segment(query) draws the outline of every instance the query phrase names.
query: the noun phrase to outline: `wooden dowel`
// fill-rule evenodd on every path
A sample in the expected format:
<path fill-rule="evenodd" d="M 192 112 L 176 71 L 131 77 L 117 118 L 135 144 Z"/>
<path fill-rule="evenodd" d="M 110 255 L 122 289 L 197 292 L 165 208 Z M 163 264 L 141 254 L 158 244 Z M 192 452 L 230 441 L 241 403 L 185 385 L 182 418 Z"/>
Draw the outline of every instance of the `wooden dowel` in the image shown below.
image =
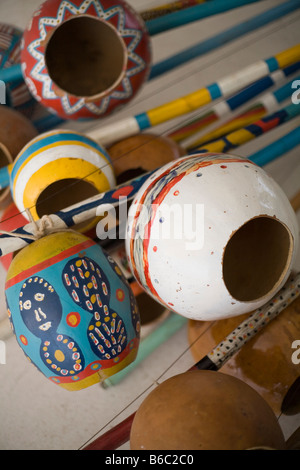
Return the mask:
<path fill-rule="evenodd" d="M 259 14 L 226 30 L 200 42 L 153 65 L 150 73 L 149 80 L 153 79 L 165 73 L 168 73 L 178 67 L 204 55 L 231 42 L 276 20 L 300 8 L 300 4 L 298 0 L 291 0 L 289 1 L 274 7 Z"/>
<path fill-rule="evenodd" d="M 300 125 L 294 129 L 275 141 L 268 145 L 264 147 L 250 156 L 248 158 L 259 166 L 264 166 L 291 150 L 300 145 Z"/>
<path fill-rule="evenodd" d="M 193 152 L 208 152 L 227 153 L 236 148 L 276 128 L 300 115 L 300 106 L 291 104 L 272 114 L 259 119 L 246 126 L 236 130 L 216 140 L 190 150 Z"/>
<path fill-rule="evenodd" d="M 97 439 L 88 445 L 82 450 L 108 450 L 115 449 L 119 447 L 128 441 L 133 420 L 135 413 L 133 413 L 124 420 L 118 425 L 111 430 L 101 436 L 101 444 L 98 439 Z"/>
<path fill-rule="evenodd" d="M 184 26 L 196 21 L 232 10 L 249 4 L 257 2 L 261 0 L 225 0 L 214 0 L 182 10 L 174 12 L 152 20 L 146 21 L 146 27 L 150 36 L 153 36 L 170 30 L 176 28 Z"/>
<path fill-rule="evenodd" d="M 278 110 L 280 104 L 287 100 L 291 95 L 291 87 L 294 81 L 300 79 L 300 75 L 296 76 L 272 92 L 266 92 L 255 101 L 254 99 L 270 88 L 277 84 L 280 80 L 284 81 L 289 75 L 292 75 L 300 69 L 300 61 L 294 65 L 263 78 L 252 84 L 248 87 L 228 99 L 216 104 L 210 111 L 203 116 L 200 116 L 191 123 L 191 131 L 188 124 L 168 136 L 172 138 L 188 150 L 191 148 L 196 147 L 215 140 L 256 120 L 253 116 L 257 113 L 257 119 Z M 245 119 L 250 121 L 244 124 L 242 123 Z"/>
<path fill-rule="evenodd" d="M 300 60 L 300 43 L 267 59 L 258 61 L 230 75 L 223 77 L 218 81 L 198 90 L 137 115 L 125 118 L 108 125 L 91 129 L 86 134 L 91 138 L 101 143 L 105 147 L 117 141 L 145 130 L 196 110 L 220 98 L 226 98 L 241 90 L 247 86 L 277 70 L 282 69 L 294 64 Z"/>
<path fill-rule="evenodd" d="M 197 4 L 203 3 L 211 0 L 179 0 L 168 3 L 162 4 L 158 6 L 151 9 L 141 11 L 140 16 L 146 21 L 175 12 L 183 9 L 188 8 Z"/>

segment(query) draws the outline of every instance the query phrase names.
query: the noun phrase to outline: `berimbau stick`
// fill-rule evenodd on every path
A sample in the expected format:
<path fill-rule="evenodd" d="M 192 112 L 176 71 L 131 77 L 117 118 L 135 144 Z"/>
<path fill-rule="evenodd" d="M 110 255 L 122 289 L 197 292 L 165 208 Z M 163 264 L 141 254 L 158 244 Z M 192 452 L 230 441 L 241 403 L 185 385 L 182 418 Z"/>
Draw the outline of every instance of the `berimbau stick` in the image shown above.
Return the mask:
<path fill-rule="evenodd" d="M 259 14 L 226 30 L 200 42 L 153 65 L 150 73 L 149 80 L 157 77 L 165 73 L 168 73 L 178 67 L 215 50 L 229 43 L 278 19 L 282 18 L 286 15 L 300 8 L 300 4 L 298 0 L 291 0 L 289 1 L 274 7 Z"/>
<path fill-rule="evenodd" d="M 249 159 L 259 166 L 263 166 L 268 164 L 299 145 L 300 145 L 300 126 L 297 127 L 278 139 L 267 146 L 252 154 Z M 300 199 L 299 193 L 291 200 L 291 204 L 295 211 L 299 209 Z"/>
<path fill-rule="evenodd" d="M 280 84 L 287 77 L 300 69 L 300 61 L 294 65 L 263 78 L 229 98 L 218 103 L 208 112 L 201 115 L 186 125 L 168 135 L 170 137 L 187 149 L 215 140 L 230 132 L 245 126 L 259 118 L 279 110 L 279 105 L 291 96 L 291 87 L 295 79 L 300 79 L 300 75 L 296 76 L 292 79 L 272 92 L 266 92 L 255 101 L 254 99 L 270 88 Z M 244 119 L 246 122 L 242 123 Z"/>
<path fill-rule="evenodd" d="M 162 4 L 151 9 L 141 11 L 140 14 L 145 21 L 159 17 L 177 11 L 202 3 L 210 0 L 179 0 L 168 3 Z"/>
<path fill-rule="evenodd" d="M 229 133 L 227 135 L 216 140 L 190 150 L 196 152 L 210 152 L 225 153 L 229 152 L 237 147 L 242 145 L 280 126 L 285 123 L 290 121 L 300 115 L 300 106 L 296 105 L 292 103 L 285 107 L 246 126 Z"/>
<path fill-rule="evenodd" d="M 226 3 L 222 0 L 216 0 L 197 5 L 183 10 L 174 12 L 148 21 L 146 21 L 146 27 L 150 37 L 170 30 L 176 28 L 184 26 L 199 20 L 235 9 L 249 4 L 257 2 L 261 0 L 226 0 Z"/>
<path fill-rule="evenodd" d="M 242 69 L 222 78 L 217 82 L 159 106 L 137 115 L 116 121 L 112 124 L 106 126 L 98 127 L 87 132 L 87 135 L 95 140 L 100 142 L 103 146 L 107 146 L 126 137 L 137 134 L 142 131 L 189 113 L 198 109 L 220 98 L 226 98 L 241 90 L 250 84 L 275 71 L 289 66 L 300 60 L 300 43 L 294 46 L 264 60 L 260 60 Z"/>

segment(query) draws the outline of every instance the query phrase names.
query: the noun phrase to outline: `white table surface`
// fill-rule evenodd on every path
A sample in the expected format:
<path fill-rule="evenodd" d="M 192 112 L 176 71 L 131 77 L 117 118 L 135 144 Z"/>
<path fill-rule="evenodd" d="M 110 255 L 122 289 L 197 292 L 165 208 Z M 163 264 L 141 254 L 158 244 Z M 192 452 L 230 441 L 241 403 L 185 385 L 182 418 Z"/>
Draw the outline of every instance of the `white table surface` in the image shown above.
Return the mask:
<path fill-rule="evenodd" d="M 78 450 L 96 433 L 106 431 L 133 412 L 156 384 L 177 373 L 183 372 L 195 362 L 189 350 L 186 327 L 183 327 L 177 334 L 161 346 L 118 385 L 105 389 L 99 385 L 77 392 L 68 392 L 51 383 L 28 362 L 13 336 L 5 340 L 6 352 L 6 365 L 0 364 L 0 449 Z M 258 60 L 267 58 L 299 42 L 300 36 L 300 11 L 289 15 L 234 42 L 222 47 L 146 84 L 138 95 L 128 106 L 118 113 L 118 118 L 136 114 L 215 82 L 221 77 Z M 264 0 L 259 2 L 170 31 L 152 38 L 154 63 L 242 21 L 283 2 L 275 0 Z M 266 171 L 277 181 L 290 198 L 300 189 L 300 160 L 298 147 L 265 167 Z M 24 28 L 36 7 L 40 4 L 40 0 L 0 0 L 0 21 Z M 245 156 L 261 148 L 300 124 L 299 120 L 286 124 L 239 148 L 236 154 Z M 300 423 L 300 416 L 283 417 L 279 418 L 285 436 L 289 437 Z M 5 270 L 0 265 L 0 321 L 6 318 L 4 295 Z M 131 0 L 130 4 L 138 11 L 166 2 L 140 0 Z M 85 131 L 96 124 L 67 122 L 63 127 Z M 183 123 L 185 118 L 181 118 L 155 128 L 156 134 L 166 132 L 176 123 Z M 104 125 L 115 120 L 114 116 L 102 119 Z M 300 257 L 298 253 L 296 269 L 300 269 Z M 123 445 L 121 449 L 129 449 L 129 443 Z"/>

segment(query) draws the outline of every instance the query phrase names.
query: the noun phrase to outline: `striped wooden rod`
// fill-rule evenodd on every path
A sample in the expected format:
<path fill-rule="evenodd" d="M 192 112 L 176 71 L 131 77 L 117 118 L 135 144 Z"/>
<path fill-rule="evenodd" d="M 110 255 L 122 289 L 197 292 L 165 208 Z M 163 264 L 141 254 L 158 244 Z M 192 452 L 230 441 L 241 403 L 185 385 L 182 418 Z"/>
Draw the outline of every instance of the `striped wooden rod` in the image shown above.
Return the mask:
<path fill-rule="evenodd" d="M 87 133 L 89 137 L 100 142 L 102 145 L 107 146 L 117 141 L 178 117 L 191 112 L 220 98 L 226 98 L 241 90 L 250 84 L 266 76 L 275 71 L 289 66 L 300 60 L 300 44 L 298 44 L 264 60 L 260 60 L 242 69 L 222 78 L 218 81 L 198 90 L 137 115 L 116 121 L 112 124 L 105 126 L 92 129 Z"/>
<path fill-rule="evenodd" d="M 261 94 L 278 84 L 284 82 L 287 77 L 300 69 L 300 61 L 295 64 L 283 70 L 279 70 L 257 81 L 228 99 L 218 103 L 209 111 L 192 120 L 188 124 L 167 135 L 187 149 L 198 146 L 210 141 L 214 140 L 231 131 L 241 127 L 237 121 L 247 113 L 252 112 L 254 108 L 260 108 L 259 112 L 263 115 L 273 112 L 279 109 L 279 105 L 291 96 L 291 86 L 300 76 L 296 76 L 291 80 L 285 83 L 272 92 Z M 257 97 L 257 101 L 253 100 Z M 289 75 L 288 70 L 291 71 Z"/>

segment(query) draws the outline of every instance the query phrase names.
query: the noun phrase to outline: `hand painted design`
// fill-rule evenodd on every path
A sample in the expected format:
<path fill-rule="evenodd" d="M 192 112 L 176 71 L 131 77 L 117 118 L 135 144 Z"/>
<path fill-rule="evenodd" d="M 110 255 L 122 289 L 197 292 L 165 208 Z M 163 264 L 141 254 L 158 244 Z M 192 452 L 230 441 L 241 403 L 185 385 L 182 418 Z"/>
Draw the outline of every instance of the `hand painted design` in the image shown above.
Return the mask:
<path fill-rule="evenodd" d="M 121 280 L 128 288 L 129 295 L 132 315 L 132 321 L 136 334 L 137 338 L 140 338 L 141 323 L 140 322 L 140 315 L 138 309 L 136 300 L 130 285 L 116 262 L 113 257 L 108 254 L 104 252 L 108 260 Z M 126 253 L 125 251 L 125 255 L 126 257 Z"/>
<path fill-rule="evenodd" d="M 117 190 L 114 188 L 101 194 L 97 198 L 93 197 L 92 200 L 84 204 L 81 202 L 75 205 L 69 210 L 59 211 L 55 213 L 55 217 L 56 225 L 59 227 L 73 226 L 76 215 L 80 212 L 81 214 L 88 213 L 90 218 L 91 212 L 95 213 L 100 204 L 110 204 L 114 206 L 118 206 L 120 196 L 127 196 L 127 201 L 131 201 L 135 196 L 138 191 L 145 182 L 154 171 L 153 171 L 132 180 L 129 186 L 127 183 L 121 186 Z M 1 246 L 0 251 L 0 257 L 12 252 L 11 251 L 12 241 L 16 240 L 19 244 L 22 240 L 22 247 L 30 244 L 35 240 L 32 238 L 28 238 L 27 235 L 33 235 L 36 226 L 33 223 L 32 228 L 33 232 L 31 232 L 31 224 L 27 224 L 25 229 L 21 227 L 12 231 L 15 235 L 0 234 L 0 242 Z M 50 219 L 53 219 L 50 214 Z"/>
<path fill-rule="evenodd" d="M 120 316 L 110 308 L 110 301 L 111 291 L 109 282 L 103 271 L 98 264 L 87 257 L 79 257 L 71 260 L 65 266 L 62 274 L 62 278 L 64 285 L 72 300 L 82 308 L 91 314 L 92 318 L 89 324 L 87 333 L 89 342 L 94 353 L 103 360 L 115 358 L 124 350 L 127 344 L 127 335 L 124 323 Z"/>
<path fill-rule="evenodd" d="M 86 0 L 58 1 L 48 2 L 33 16 L 31 24 L 25 33 L 25 37 L 22 62 L 28 66 L 23 71 L 27 85 L 34 89 L 33 93 L 37 99 L 41 100 L 64 118 L 94 118 L 108 113 L 127 103 L 136 93 L 139 88 L 147 79 L 150 70 L 151 52 L 150 42 L 143 23 L 130 7 L 121 3 L 116 6 L 114 2 L 94 0 Z M 112 25 L 123 42 L 128 57 L 126 69 L 120 84 L 109 93 L 96 99 L 92 102 L 84 97 L 79 97 L 72 94 L 59 96 L 56 91 L 54 84 L 45 67 L 44 45 L 50 32 L 69 19 L 81 15 L 91 16 Z M 32 32 L 36 32 L 36 37 Z"/>
<path fill-rule="evenodd" d="M 77 373 L 84 369 L 84 360 L 83 355 L 77 343 L 69 336 L 60 334 L 57 330 L 62 317 L 62 306 L 58 295 L 52 285 L 43 278 L 37 276 L 28 278 L 23 284 L 19 296 L 19 307 L 22 319 L 27 328 L 37 337 L 41 339 L 40 356 L 46 366 L 52 371 L 58 375 L 69 376 Z"/>
<path fill-rule="evenodd" d="M 195 153 L 218 152 L 227 153 L 245 143 L 266 133 L 288 121 L 295 115 L 295 108 L 291 105 L 288 106 L 256 121 L 249 125 L 238 129 L 222 137 L 200 147 L 191 148 L 189 153 Z"/>

